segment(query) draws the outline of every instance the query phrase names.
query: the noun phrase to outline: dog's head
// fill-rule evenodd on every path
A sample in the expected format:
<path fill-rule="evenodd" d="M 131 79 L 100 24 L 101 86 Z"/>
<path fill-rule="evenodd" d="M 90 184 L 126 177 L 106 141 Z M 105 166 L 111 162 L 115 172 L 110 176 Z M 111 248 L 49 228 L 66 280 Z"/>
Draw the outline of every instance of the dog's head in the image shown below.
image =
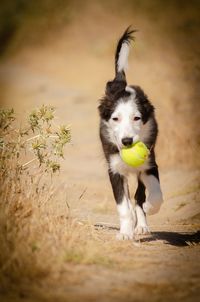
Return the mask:
<path fill-rule="evenodd" d="M 116 80 L 116 79 L 107 83 L 106 87 L 105 96 L 101 99 L 99 107 L 99 111 L 102 121 L 106 126 L 107 131 L 106 135 L 108 140 L 114 144 L 120 149 L 124 146 L 130 145 L 134 142 L 141 138 L 141 134 L 145 132 L 144 131 L 145 125 L 153 114 L 154 108 L 149 101 L 147 97 L 142 90 L 142 89 L 137 86 L 127 86 L 126 81 L 122 79 Z"/>

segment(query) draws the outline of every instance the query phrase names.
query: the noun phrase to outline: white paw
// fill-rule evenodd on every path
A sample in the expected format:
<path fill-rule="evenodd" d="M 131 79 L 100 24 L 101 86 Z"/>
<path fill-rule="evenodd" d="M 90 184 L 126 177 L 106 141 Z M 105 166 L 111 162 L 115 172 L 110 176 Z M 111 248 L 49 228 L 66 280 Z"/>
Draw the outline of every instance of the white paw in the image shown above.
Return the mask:
<path fill-rule="evenodd" d="M 116 239 L 119 240 L 133 240 L 134 236 L 133 234 L 119 233 L 116 235 Z"/>
<path fill-rule="evenodd" d="M 120 231 L 117 235 L 117 239 L 120 240 L 132 240 L 134 237 L 134 228 L 135 224 L 132 216 L 128 216 L 130 217 L 121 217 L 120 220 Z"/>
<path fill-rule="evenodd" d="M 148 226 L 146 225 L 143 226 L 139 225 L 137 226 L 136 226 L 135 230 L 135 234 L 140 235 L 150 234 L 150 230 Z"/>
<path fill-rule="evenodd" d="M 153 215 L 157 213 L 158 213 L 158 212 L 160 209 L 162 203 L 162 199 L 161 201 L 151 202 L 151 204 L 148 200 L 144 203 L 143 204 L 143 209 L 145 213 L 149 215 Z"/>

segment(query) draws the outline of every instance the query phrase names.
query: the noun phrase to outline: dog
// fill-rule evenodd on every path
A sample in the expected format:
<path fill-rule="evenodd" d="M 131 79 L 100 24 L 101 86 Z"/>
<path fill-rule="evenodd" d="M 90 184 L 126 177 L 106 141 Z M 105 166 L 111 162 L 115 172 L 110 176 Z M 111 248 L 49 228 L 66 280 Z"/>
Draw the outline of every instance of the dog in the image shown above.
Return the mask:
<path fill-rule="evenodd" d="M 150 232 L 149 228 L 147 224 L 146 215 L 152 215 L 158 212 L 163 201 L 159 178 L 158 166 L 156 162 L 154 150 L 158 133 L 158 127 L 154 112 L 154 108 L 147 96 L 139 86 L 128 85 L 126 79 L 125 71 L 127 67 L 130 44 L 134 39 L 133 33 L 136 32 L 128 27 L 118 42 L 115 54 L 115 76 L 114 80 L 107 82 L 104 96 L 100 99 L 100 103 L 98 107 L 100 118 L 100 138 L 103 150 L 108 166 L 108 172 L 119 215 L 120 223 L 120 230 L 117 235 L 117 239 L 122 240 L 129 240 L 133 239 L 135 234 L 146 234 Z M 138 140 L 142 141 L 147 146 L 150 151 L 148 159 L 144 164 L 137 168 L 132 167 L 123 162 L 120 156 L 120 149 L 131 145 Z M 127 178 L 130 173 L 136 174 L 138 183 L 135 195 L 135 207 L 131 204 Z M 146 189 L 147 191 L 147 199 L 146 196 Z"/>

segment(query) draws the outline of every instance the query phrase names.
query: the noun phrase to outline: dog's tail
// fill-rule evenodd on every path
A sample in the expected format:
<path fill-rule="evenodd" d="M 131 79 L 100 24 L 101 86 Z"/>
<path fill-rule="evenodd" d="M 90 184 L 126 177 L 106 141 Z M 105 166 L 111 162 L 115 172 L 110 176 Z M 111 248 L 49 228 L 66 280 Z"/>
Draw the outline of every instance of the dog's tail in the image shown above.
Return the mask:
<path fill-rule="evenodd" d="M 122 36 L 119 40 L 117 46 L 115 54 L 115 79 L 118 80 L 124 80 L 126 79 L 125 74 L 125 70 L 127 69 L 128 65 L 128 59 L 130 44 L 131 40 L 134 40 L 134 36 L 132 34 L 137 31 L 135 30 L 131 30 L 130 25 L 126 30 Z"/>

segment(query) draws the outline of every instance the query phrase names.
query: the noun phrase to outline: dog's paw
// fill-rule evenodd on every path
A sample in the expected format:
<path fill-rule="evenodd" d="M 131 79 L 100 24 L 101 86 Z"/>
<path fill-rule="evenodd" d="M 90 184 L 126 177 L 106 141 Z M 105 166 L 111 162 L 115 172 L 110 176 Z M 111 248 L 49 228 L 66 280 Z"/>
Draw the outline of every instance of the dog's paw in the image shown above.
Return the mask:
<path fill-rule="evenodd" d="M 149 228 L 146 224 L 146 227 L 145 225 L 143 226 L 139 225 L 137 226 L 136 226 L 135 230 L 135 234 L 139 235 L 143 235 L 150 234 L 151 233 Z"/>
<path fill-rule="evenodd" d="M 116 235 L 116 239 L 119 240 L 133 240 L 134 238 L 134 234 L 119 233 Z"/>
<path fill-rule="evenodd" d="M 148 200 L 144 203 L 143 204 L 143 209 L 145 213 L 149 215 L 153 215 L 159 212 L 161 205 L 163 201 L 162 200 L 153 202 L 149 202 Z"/>

